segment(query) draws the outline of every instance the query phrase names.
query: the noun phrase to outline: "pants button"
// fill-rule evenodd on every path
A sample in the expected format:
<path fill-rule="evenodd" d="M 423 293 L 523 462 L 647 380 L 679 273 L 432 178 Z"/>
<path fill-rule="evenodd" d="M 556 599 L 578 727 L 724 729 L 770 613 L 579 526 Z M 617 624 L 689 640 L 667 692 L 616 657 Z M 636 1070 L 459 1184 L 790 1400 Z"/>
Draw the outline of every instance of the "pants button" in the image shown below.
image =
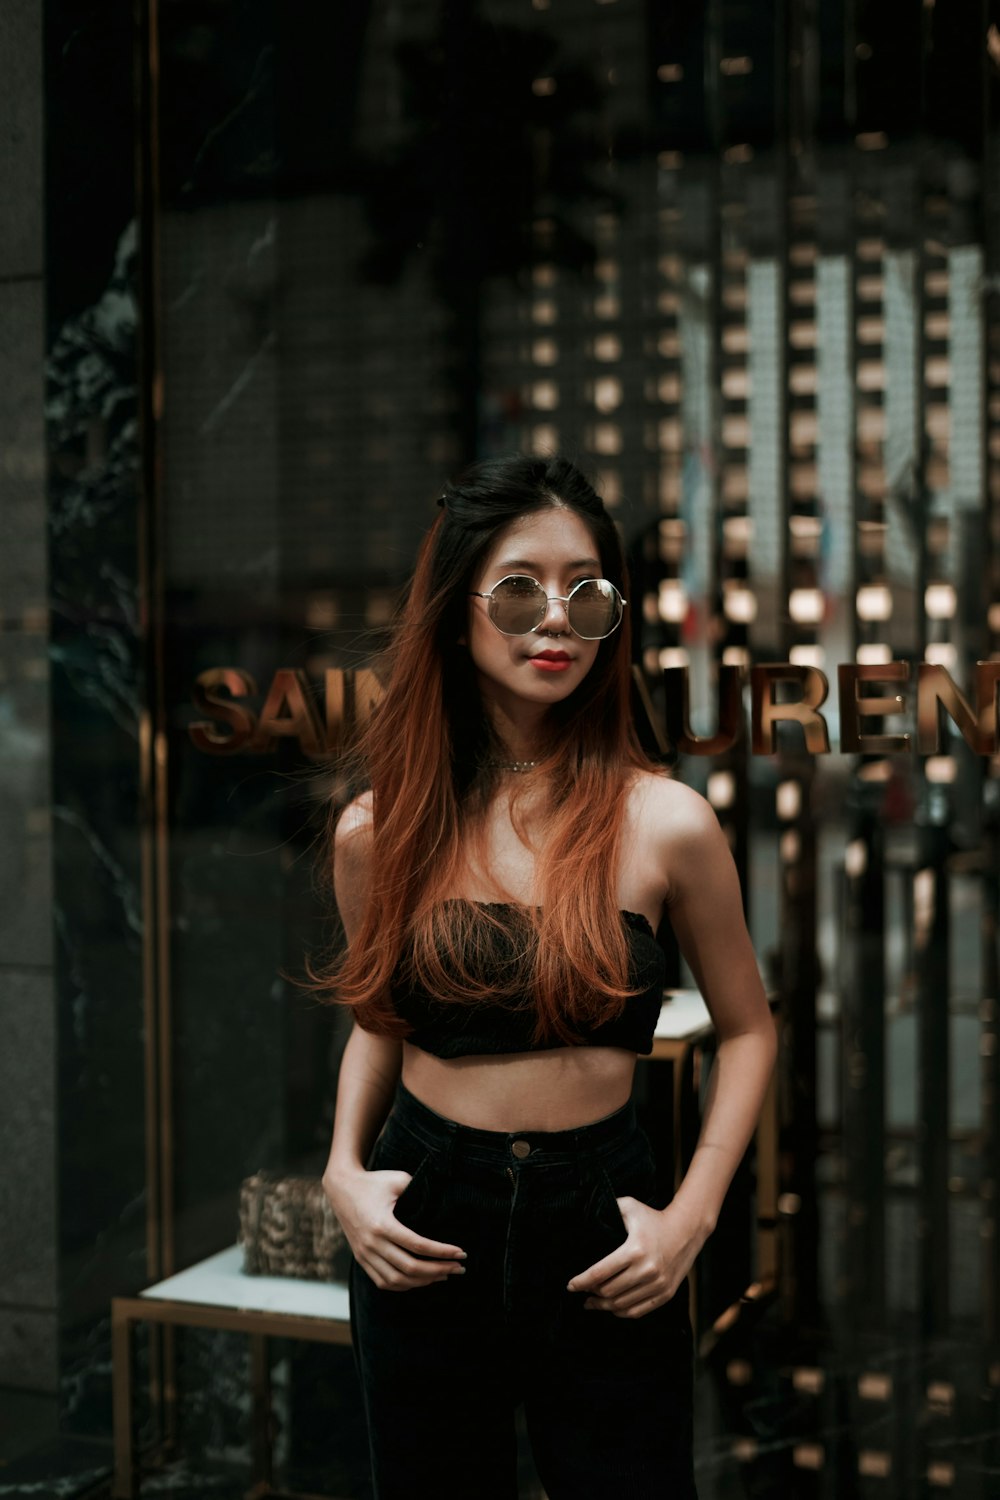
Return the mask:
<path fill-rule="evenodd" d="M 511 1146 L 511 1150 L 515 1157 L 519 1159 L 524 1159 L 530 1154 L 532 1149 L 528 1141 L 518 1139 L 514 1141 Z"/>

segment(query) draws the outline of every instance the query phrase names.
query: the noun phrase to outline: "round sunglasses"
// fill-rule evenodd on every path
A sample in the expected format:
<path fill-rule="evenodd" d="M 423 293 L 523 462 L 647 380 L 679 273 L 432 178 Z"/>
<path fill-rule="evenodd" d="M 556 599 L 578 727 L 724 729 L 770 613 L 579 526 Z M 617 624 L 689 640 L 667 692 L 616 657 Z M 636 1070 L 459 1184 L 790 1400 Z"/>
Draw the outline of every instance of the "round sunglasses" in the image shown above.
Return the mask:
<path fill-rule="evenodd" d="M 564 603 L 570 630 L 583 639 L 598 640 L 609 636 L 620 623 L 626 601 L 608 579 L 586 579 L 574 586 L 568 596 L 547 596 L 539 583 L 529 576 L 513 574 L 502 578 L 488 593 L 472 592 L 469 596 L 488 599 L 488 616 L 497 630 L 506 635 L 517 636 L 532 633 L 544 619 L 549 601 Z"/>

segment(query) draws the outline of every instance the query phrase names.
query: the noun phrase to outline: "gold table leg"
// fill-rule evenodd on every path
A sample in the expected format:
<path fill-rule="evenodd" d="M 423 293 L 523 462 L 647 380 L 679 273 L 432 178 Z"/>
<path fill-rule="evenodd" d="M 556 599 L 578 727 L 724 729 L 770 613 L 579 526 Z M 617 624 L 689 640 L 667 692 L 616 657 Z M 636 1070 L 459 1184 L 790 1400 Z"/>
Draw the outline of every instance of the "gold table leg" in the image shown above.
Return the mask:
<path fill-rule="evenodd" d="M 133 1323 L 123 1299 L 112 1299 L 112 1397 L 113 1419 L 113 1465 L 112 1500 L 132 1500 L 135 1493 L 135 1466 L 133 1420 L 133 1346 L 132 1333 Z"/>

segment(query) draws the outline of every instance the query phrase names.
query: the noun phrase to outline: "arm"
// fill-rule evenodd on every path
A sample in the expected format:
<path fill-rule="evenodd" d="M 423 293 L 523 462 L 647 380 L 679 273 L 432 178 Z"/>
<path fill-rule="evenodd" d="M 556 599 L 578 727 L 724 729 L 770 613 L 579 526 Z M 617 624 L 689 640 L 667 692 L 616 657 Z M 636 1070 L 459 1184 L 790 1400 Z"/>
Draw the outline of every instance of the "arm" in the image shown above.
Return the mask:
<path fill-rule="evenodd" d="M 730 852 L 712 809 L 697 794 L 674 784 L 668 801 L 661 792 L 657 799 L 659 839 L 666 867 L 671 873 L 669 909 L 674 931 L 715 1023 L 718 1043 L 699 1140 L 685 1177 L 668 1208 L 659 1212 L 629 1197 L 618 1200 L 628 1238 L 616 1251 L 572 1280 L 569 1288 L 590 1293 L 586 1305 L 627 1317 L 641 1316 L 672 1297 L 715 1225 L 725 1194 L 752 1136 L 776 1058 L 776 1034 L 743 916 L 740 888 Z"/>
<path fill-rule="evenodd" d="M 411 1179 L 408 1173 L 397 1171 L 367 1171 L 365 1164 L 390 1107 L 401 1068 L 402 1043 L 391 1038 L 373 1035 L 355 1024 L 341 1060 L 333 1138 L 323 1181 L 324 1190 L 342 1225 L 357 1261 L 381 1289 L 401 1290 L 428 1284 L 462 1269 L 463 1251 L 416 1235 L 394 1217 L 395 1205 Z M 334 882 L 336 898 L 349 943 L 355 938 L 366 896 L 371 824 L 369 807 L 363 799 L 346 809 L 336 831 L 334 853 Z"/>

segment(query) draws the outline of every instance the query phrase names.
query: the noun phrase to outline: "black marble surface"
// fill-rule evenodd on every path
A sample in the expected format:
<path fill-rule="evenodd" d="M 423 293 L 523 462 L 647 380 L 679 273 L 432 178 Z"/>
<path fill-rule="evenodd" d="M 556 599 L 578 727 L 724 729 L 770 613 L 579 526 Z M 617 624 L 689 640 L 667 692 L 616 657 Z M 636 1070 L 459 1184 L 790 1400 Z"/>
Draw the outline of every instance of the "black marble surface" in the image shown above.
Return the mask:
<path fill-rule="evenodd" d="M 47 373 L 53 862 L 58 1043 L 60 1382 L 64 1432 L 77 1435 L 107 1434 L 110 1418 L 108 1316 L 111 1293 L 145 1279 L 146 1174 L 144 1128 L 139 751 L 139 723 L 144 694 L 138 587 L 137 243 L 131 138 L 135 130 L 131 89 L 132 19 L 127 3 L 91 8 L 56 3 L 46 7 Z"/>

